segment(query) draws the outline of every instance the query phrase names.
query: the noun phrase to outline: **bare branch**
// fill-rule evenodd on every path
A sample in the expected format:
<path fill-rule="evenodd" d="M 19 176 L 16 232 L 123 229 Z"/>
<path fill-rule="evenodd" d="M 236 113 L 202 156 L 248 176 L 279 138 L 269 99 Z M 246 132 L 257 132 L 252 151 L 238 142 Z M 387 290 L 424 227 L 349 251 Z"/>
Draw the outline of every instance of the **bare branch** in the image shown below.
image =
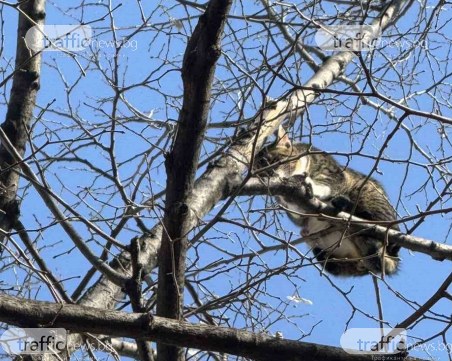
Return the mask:
<path fill-rule="evenodd" d="M 25 42 L 25 36 L 28 30 L 36 25 L 43 26 L 45 17 L 45 0 L 32 0 L 19 3 L 19 20 L 17 38 L 15 68 L 12 87 L 5 121 L 1 124 L 1 128 L 14 145 L 20 155 L 24 155 L 30 125 L 35 105 L 36 95 L 40 86 L 41 54 L 35 54 L 30 50 Z M 6 231 L 10 230 L 19 214 L 18 205 L 15 199 L 19 183 L 19 176 L 16 171 L 15 162 L 3 143 L 0 148 L 0 228 Z"/>
<path fill-rule="evenodd" d="M 2 144 L 12 157 L 19 165 L 24 175 L 28 177 L 32 184 L 35 188 L 55 217 L 61 224 L 63 228 L 80 251 L 94 267 L 106 274 L 109 278 L 119 285 L 123 285 L 128 280 L 127 275 L 124 275 L 110 267 L 106 264 L 93 253 L 82 238 L 75 229 L 65 218 L 63 214 L 59 209 L 53 198 L 60 199 L 44 185 L 42 185 L 37 177 L 32 170 L 19 154 L 1 127 L 0 130 L 0 139 Z"/>
<path fill-rule="evenodd" d="M 349 354 L 340 348 L 277 338 L 262 333 L 258 334 L 236 329 L 202 325 L 197 325 L 159 317 L 153 317 L 148 314 L 131 314 L 119 311 L 107 310 L 76 305 L 59 305 L 51 303 L 19 299 L 11 296 L 0 295 L 0 320 L 14 325 L 31 327 L 51 323 L 53 327 L 62 327 L 75 332 L 87 332 L 95 334 L 108 334 L 118 337 L 128 337 L 139 338 L 156 341 L 164 341 L 170 344 L 179 346 L 226 353 L 250 358 L 261 361 L 285 360 L 298 361 L 315 361 L 320 360 L 333 361 L 365 361 L 372 360 L 374 355 Z M 419 359 L 405 358 L 409 361 Z"/>
<path fill-rule="evenodd" d="M 372 222 L 353 216 L 345 212 L 338 212 L 336 208 L 330 205 L 324 203 L 316 198 L 311 198 L 307 197 L 305 190 L 296 180 L 290 179 L 275 178 L 264 179 L 252 178 L 244 186 L 238 185 L 240 194 L 243 195 L 270 195 L 290 196 L 305 208 L 312 212 L 306 216 L 317 217 L 328 220 L 328 222 L 347 225 L 351 225 L 354 230 L 382 240 L 383 242 L 387 237 L 394 243 L 408 249 L 430 255 L 434 260 L 452 260 L 452 246 L 439 243 L 419 237 L 408 235 L 389 228 L 394 224 L 404 222 L 404 219 L 398 220 L 391 222 L 380 222 L 376 221 Z"/>
<path fill-rule="evenodd" d="M 166 160 L 167 180 L 163 238 L 159 255 L 159 284 L 157 296 L 157 315 L 177 319 L 181 319 L 183 312 L 183 300 L 186 260 L 187 236 L 193 225 L 194 214 L 190 214 L 190 206 L 188 200 L 193 191 L 195 176 L 198 165 L 200 150 L 206 128 L 210 103 L 212 83 L 214 76 L 216 63 L 221 54 L 221 45 L 220 41 L 228 12 L 233 0 L 211 0 L 205 12 L 201 17 L 187 45 L 183 61 L 182 76 L 184 87 L 184 98 L 182 108 L 179 115 L 177 132 L 171 152 L 167 156 Z M 158 360 L 166 361 L 183 360 L 183 355 L 181 349 L 159 344 L 157 348 Z"/>

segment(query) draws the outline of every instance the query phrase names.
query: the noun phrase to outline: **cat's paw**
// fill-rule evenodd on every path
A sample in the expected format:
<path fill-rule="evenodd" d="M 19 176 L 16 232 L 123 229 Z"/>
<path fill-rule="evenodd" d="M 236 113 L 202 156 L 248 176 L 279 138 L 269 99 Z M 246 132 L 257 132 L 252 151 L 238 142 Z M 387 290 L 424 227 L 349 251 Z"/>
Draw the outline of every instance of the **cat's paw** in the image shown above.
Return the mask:
<path fill-rule="evenodd" d="M 307 172 L 302 172 L 304 173 L 296 174 L 292 175 L 291 178 L 295 180 L 302 188 L 303 186 L 305 191 L 307 199 L 310 199 L 314 197 L 313 185 L 313 181 L 312 180 L 309 176 Z"/>
<path fill-rule="evenodd" d="M 313 183 L 312 179 L 308 176 L 304 179 L 303 185 L 305 188 L 306 195 L 308 199 L 312 199 L 314 196 L 314 190 Z"/>
<path fill-rule="evenodd" d="M 347 196 L 343 195 L 337 195 L 339 196 L 335 196 L 331 201 L 331 204 L 339 211 L 349 211 L 353 208 L 353 204 L 350 199 Z"/>

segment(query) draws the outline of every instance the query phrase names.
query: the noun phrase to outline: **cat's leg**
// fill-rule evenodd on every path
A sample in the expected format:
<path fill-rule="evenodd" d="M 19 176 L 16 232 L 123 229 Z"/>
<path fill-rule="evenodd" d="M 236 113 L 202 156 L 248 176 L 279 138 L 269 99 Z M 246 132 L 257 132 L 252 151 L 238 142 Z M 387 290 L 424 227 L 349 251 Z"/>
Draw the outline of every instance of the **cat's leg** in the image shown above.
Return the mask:
<path fill-rule="evenodd" d="M 333 275 L 338 276 L 361 276 L 367 274 L 368 272 L 361 260 L 341 259 L 334 258 L 330 253 L 320 248 L 316 247 L 317 248 L 313 248 L 313 252 L 317 260 L 322 263 L 322 265 L 327 272 Z"/>
<path fill-rule="evenodd" d="M 353 204 L 349 197 L 348 197 L 344 195 L 337 195 L 331 199 L 331 203 L 336 209 L 340 211 L 344 211 L 348 212 L 352 210 L 353 208 Z"/>
<path fill-rule="evenodd" d="M 306 190 L 306 195 L 310 198 L 316 197 L 320 200 L 328 200 L 331 195 L 331 187 L 325 184 L 320 183 L 311 178 L 307 172 L 292 175 L 292 178 L 299 182 L 301 186 L 304 186 Z"/>
<path fill-rule="evenodd" d="M 382 241 L 368 236 L 354 236 L 352 239 L 355 246 L 359 249 L 362 256 L 362 261 L 366 269 L 371 272 L 377 274 L 381 274 L 383 269 L 385 274 L 392 274 L 396 272 L 398 268 L 399 258 L 395 255 L 389 254 L 387 249 L 384 249 Z M 385 253 L 383 258 L 383 252 Z"/>
<path fill-rule="evenodd" d="M 372 220 L 372 215 L 370 212 L 363 210 L 359 203 L 355 206 L 355 202 L 351 200 L 348 196 L 344 195 L 337 195 L 331 199 L 331 204 L 339 211 L 344 211 L 349 213 L 353 212 L 353 215 L 368 220 Z"/>
<path fill-rule="evenodd" d="M 366 236 L 352 236 L 351 240 L 359 250 L 359 252 L 362 256 L 362 261 L 366 269 L 376 274 L 381 274 L 384 266 L 385 274 L 391 274 L 396 272 L 397 270 L 399 260 L 398 256 L 399 246 L 392 244 L 388 245 L 385 250 L 381 240 Z M 340 211 L 344 211 L 350 213 L 356 210 L 353 214 L 362 219 L 372 220 L 372 213 L 364 211 L 358 206 L 356 208 L 354 202 L 350 200 L 347 196 L 340 195 L 335 197 L 331 201 L 332 205 Z M 383 252 L 385 252 L 384 259 L 383 256 Z"/>

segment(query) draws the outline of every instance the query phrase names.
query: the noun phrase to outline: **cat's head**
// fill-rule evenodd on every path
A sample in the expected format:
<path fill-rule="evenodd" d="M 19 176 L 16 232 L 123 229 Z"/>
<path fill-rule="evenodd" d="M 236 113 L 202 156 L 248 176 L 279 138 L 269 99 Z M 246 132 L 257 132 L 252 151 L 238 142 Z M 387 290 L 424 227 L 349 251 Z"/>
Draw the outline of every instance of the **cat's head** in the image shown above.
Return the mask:
<path fill-rule="evenodd" d="M 288 177 L 297 173 L 298 163 L 301 154 L 297 147 L 294 146 L 290 139 L 286 130 L 281 125 L 278 130 L 277 136 L 275 141 L 261 150 L 256 157 L 255 165 L 255 169 L 260 176 L 273 176 Z"/>

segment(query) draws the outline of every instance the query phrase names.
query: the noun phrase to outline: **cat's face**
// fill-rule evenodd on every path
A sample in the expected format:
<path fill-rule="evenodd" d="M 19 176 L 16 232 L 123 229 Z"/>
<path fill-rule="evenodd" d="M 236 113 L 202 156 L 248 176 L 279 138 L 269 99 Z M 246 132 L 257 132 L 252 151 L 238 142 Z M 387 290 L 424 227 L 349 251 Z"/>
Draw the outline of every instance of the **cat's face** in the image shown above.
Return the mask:
<path fill-rule="evenodd" d="M 278 139 L 276 142 L 262 149 L 256 157 L 255 170 L 262 170 L 257 174 L 261 176 L 272 176 L 289 177 L 294 174 L 297 168 L 297 163 L 299 159 L 299 153 L 295 147 L 293 147 L 291 141 L 284 141 L 284 139 Z"/>

